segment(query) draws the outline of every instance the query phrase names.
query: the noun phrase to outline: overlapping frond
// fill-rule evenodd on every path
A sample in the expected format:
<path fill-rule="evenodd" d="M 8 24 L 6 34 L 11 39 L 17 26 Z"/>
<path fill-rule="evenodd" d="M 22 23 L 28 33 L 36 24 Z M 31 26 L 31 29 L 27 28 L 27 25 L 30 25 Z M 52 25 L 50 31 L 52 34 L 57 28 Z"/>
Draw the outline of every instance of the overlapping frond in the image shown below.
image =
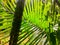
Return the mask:
<path fill-rule="evenodd" d="M 60 14 L 56 14 L 56 12 L 51 11 L 51 2 L 48 1 L 48 3 L 43 3 L 42 0 L 25 0 L 25 2 L 23 14 L 21 26 L 19 34 L 18 41 L 17 43 L 20 45 L 48 45 L 49 42 L 48 41 L 49 37 L 47 40 L 47 36 L 51 36 L 49 34 L 53 32 L 54 32 L 53 26 L 57 23 L 59 18 Z M 1 0 L 0 3 L 1 3 L 0 6 L 0 13 L 1 11 L 0 16 L 0 32 L 1 30 L 0 34 L 2 35 L 3 34 L 3 36 L 1 36 L 0 40 L 2 41 L 2 45 L 7 43 L 8 42 L 9 42 L 10 35 L 9 35 L 11 30 L 13 18 L 14 18 L 14 14 L 16 6 L 16 4 L 18 0 Z"/>

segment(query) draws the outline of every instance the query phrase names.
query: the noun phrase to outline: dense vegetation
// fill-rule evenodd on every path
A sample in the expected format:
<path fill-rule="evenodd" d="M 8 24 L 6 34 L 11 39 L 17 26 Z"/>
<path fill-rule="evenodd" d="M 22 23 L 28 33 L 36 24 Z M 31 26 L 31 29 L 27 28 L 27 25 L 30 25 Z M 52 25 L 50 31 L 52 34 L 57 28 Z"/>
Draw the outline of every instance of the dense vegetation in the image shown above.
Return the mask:
<path fill-rule="evenodd" d="M 3 45 L 60 45 L 60 0 L 0 0 L 0 44 Z"/>

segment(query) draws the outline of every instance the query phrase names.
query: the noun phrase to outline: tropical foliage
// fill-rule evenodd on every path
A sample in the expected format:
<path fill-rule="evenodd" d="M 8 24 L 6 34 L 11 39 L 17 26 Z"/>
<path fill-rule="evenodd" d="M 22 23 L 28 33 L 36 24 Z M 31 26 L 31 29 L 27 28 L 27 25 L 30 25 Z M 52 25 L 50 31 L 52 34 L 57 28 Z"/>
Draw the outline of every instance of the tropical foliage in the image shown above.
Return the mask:
<path fill-rule="evenodd" d="M 17 2 L 19 2 L 19 0 L 0 0 L 0 35 L 1 33 L 0 37 L 0 41 L 1 45 L 9 45 L 9 40 L 12 40 L 10 39 L 11 35 L 10 34 L 14 24 L 15 23 L 13 19 L 16 17 L 17 17 L 19 11 L 20 12 L 24 13 L 23 14 L 22 17 L 22 21 L 20 21 L 21 23 L 19 33 L 17 45 L 60 45 L 60 35 L 59 37 L 60 33 L 60 11 L 59 7 L 60 9 L 59 3 L 60 5 L 60 1 L 58 0 L 59 1 L 53 0 L 25 0 L 25 1 L 24 5 L 20 3 L 18 4 L 21 5 L 20 7 L 24 6 L 24 8 L 23 12 L 21 12 L 23 11 L 18 8 L 17 7 Z M 15 28 L 16 30 L 17 28 L 16 29 L 17 24 L 16 23 Z M 17 33 L 15 32 L 17 31 L 13 30 L 14 33 Z M 17 18 L 15 19 L 19 20 Z"/>

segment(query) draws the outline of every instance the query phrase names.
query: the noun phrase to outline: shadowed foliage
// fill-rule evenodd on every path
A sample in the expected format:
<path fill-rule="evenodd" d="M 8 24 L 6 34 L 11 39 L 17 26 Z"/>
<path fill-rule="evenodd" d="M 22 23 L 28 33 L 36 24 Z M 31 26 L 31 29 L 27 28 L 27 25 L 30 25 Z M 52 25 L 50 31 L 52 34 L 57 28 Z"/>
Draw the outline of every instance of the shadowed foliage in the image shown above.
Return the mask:
<path fill-rule="evenodd" d="M 14 15 L 14 17 L 12 25 L 12 29 L 10 35 L 10 41 L 9 45 L 17 45 L 18 38 L 19 34 L 19 30 L 21 26 L 22 18 L 23 14 L 24 4 L 25 0 L 18 0 L 16 9 Z"/>

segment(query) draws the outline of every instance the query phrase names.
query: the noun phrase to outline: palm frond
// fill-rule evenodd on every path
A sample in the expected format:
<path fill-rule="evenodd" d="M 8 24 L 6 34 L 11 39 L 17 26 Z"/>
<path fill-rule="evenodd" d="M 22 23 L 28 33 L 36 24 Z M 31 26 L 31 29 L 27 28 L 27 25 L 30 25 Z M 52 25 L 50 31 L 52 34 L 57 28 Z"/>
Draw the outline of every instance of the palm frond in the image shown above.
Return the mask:
<path fill-rule="evenodd" d="M 49 44 L 49 41 L 51 41 L 52 43 L 51 45 L 53 44 L 53 41 L 49 40 L 53 38 L 51 37 L 53 35 L 53 36 L 56 37 L 56 36 L 54 36 L 54 35 L 57 35 L 57 40 L 59 40 L 58 33 L 57 34 L 55 34 L 56 33 L 55 30 L 53 28 L 58 23 L 59 20 L 58 19 L 59 19 L 60 14 L 58 13 L 57 15 L 56 12 L 54 12 L 54 10 L 51 11 L 51 7 L 52 7 L 52 9 L 55 7 L 53 5 L 52 6 L 50 1 L 47 1 L 47 3 L 42 2 L 42 0 L 25 0 L 25 4 L 24 4 L 24 11 L 23 11 L 22 23 L 21 23 L 21 27 L 19 32 L 18 42 L 17 43 L 18 43 L 18 45 L 48 45 Z M 10 40 L 10 32 L 11 32 L 11 28 L 12 28 L 12 22 L 13 22 L 14 14 L 15 13 L 16 5 L 18 0 L 0 0 L 0 34 L 2 35 L 3 34 L 3 36 L 1 36 L 0 40 L 2 41 L 2 45 L 7 43 L 9 43 L 9 40 Z M 52 40 L 55 40 L 56 38 Z M 51 34 L 54 33 L 54 34 Z M 43 41 L 44 40 L 44 41 Z M 55 43 L 55 42 L 54 43 Z"/>

